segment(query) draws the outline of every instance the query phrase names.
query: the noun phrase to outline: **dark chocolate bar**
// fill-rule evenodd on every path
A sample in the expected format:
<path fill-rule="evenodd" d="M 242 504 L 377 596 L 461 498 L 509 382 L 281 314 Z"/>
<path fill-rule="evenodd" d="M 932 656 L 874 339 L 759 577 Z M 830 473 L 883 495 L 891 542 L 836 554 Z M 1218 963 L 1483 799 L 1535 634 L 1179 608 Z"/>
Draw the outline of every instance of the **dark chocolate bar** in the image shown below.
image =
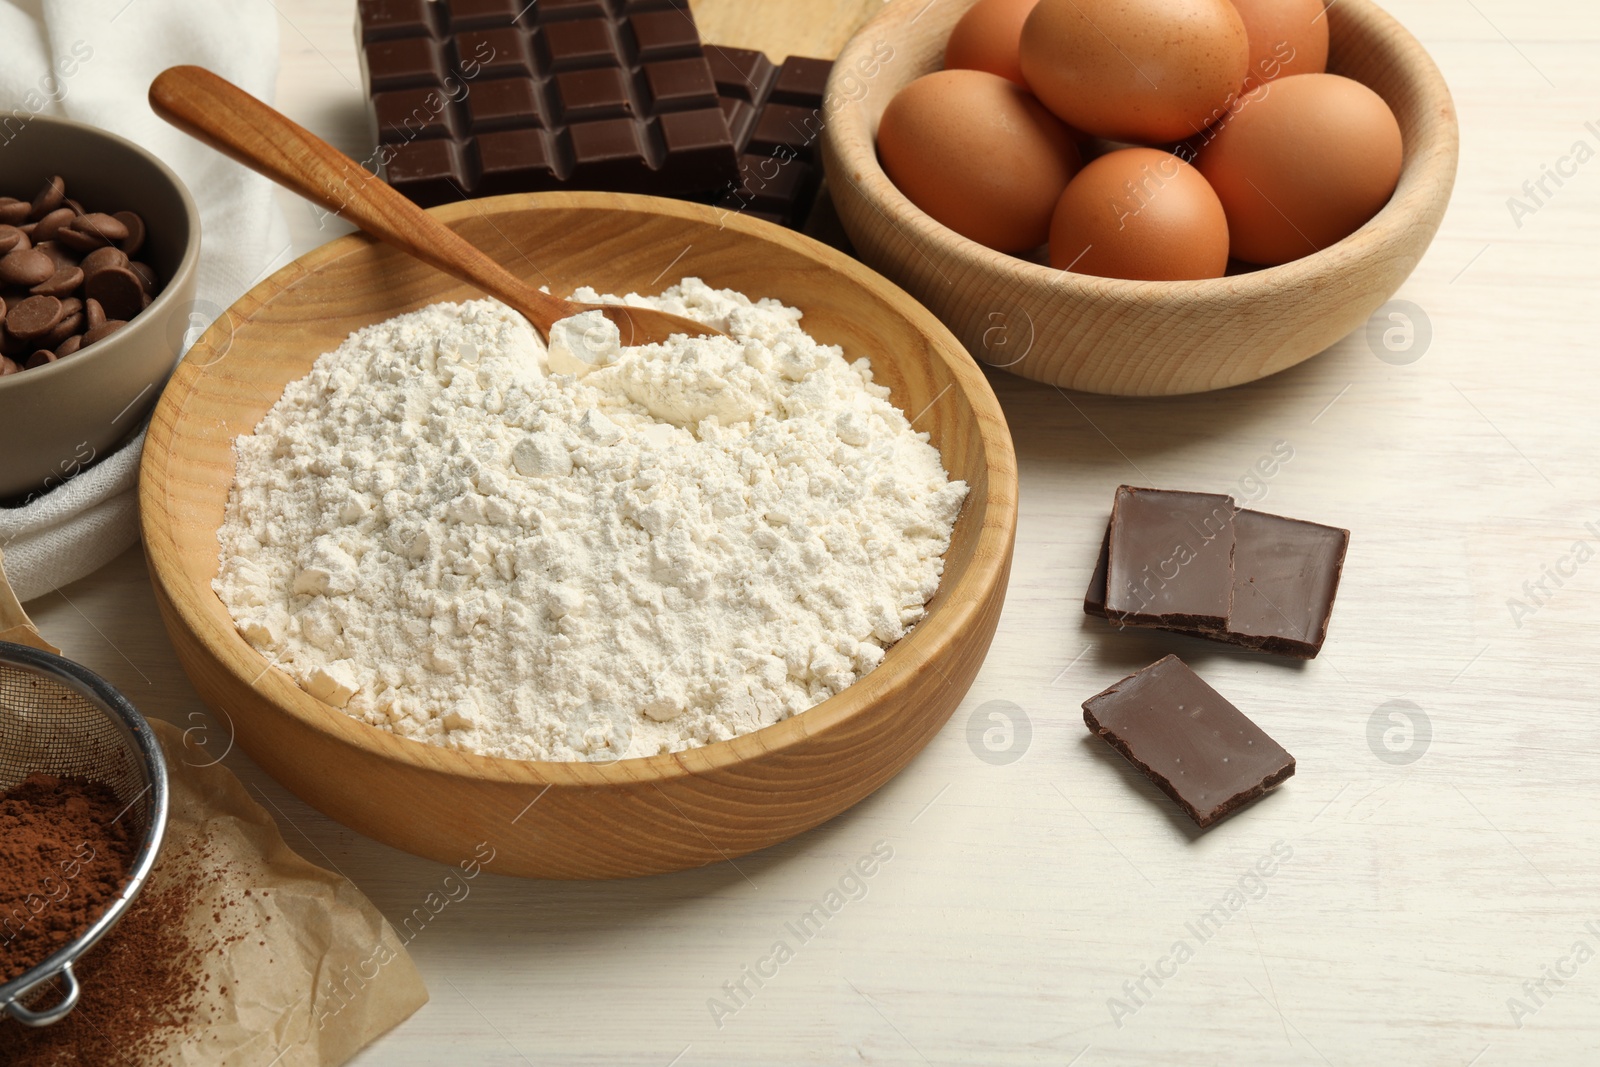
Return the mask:
<path fill-rule="evenodd" d="M 715 204 L 731 211 L 750 214 L 796 228 L 803 226 L 816 198 L 821 176 L 820 143 L 825 86 L 833 65 L 831 61 L 792 56 L 776 67 L 762 52 L 707 45 L 707 53 L 723 112 L 740 153 L 739 176 L 724 189 Z"/>
<path fill-rule="evenodd" d="M 692 17 L 684 0 L 359 0 L 359 48 L 378 144 L 377 158 L 389 183 L 423 206 L 470 197 L 571 187 L 675 195 L 711 196 L 739 179 L 739 157 Z"/>
<path fill-rule="evenodd" d="M 1185 811 L 1201 829 L 1210 827 L 1294 774 L 1295 759 L 1238 709 L 1209 686 L 1178 658 L 1170 655 L 1114 685 L 1083 703 L 1085 725 L 1119 752 Z"/>
<path fill-rule="evenodd" d="M 1307 659 L 1316 658 L 1324 642 L 1349 540 L 1348 530 L 1241 508 L 1233 515 L 1235 535 L 1232 599 L 1227 625 L 1221 630 L 1162 625 L 1157 628 L 1261 651 Z M 1083 603 L 1087 615 L 1108 618 L 1106 601 L 1110 524 Z"/>
<path fill-rule="evenodd" d="M 1235 502 L 1225 495 L 1168 491 L 1121 486 L 1117 492 L 1110 521 L 1105 609 L 1108 619 L 1129 624 L 1196 630 L 1221 630 L 1226 627 L 1232 600 Z"/>

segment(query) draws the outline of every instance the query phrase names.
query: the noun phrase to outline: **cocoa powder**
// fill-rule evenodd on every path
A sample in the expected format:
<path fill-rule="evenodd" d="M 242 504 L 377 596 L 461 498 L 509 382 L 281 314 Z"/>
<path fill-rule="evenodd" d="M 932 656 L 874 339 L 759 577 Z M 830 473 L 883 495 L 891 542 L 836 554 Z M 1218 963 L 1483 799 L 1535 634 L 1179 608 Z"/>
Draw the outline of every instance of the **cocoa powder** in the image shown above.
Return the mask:
<path fill-rule="evenodd" d="M 126 881 L 136 846 L 125 824 L 118 819 L 125 807 L 107 785 L 79 779 L 34 774 L 0 796 L 0 982 L 13 980 L 74 940 L 100 918 Z"/>
<path fill-rule="evenodd" d="M 217 901 L 214 892 L 232 876 L 204 838 L 168 842 L 145 888 L 116 926 L 75 968 L 83 989 L 78 1007 L 60 1023 L 44 1029 L 31 1029 L 0 1019 L 0 1063 L 12 1067 L 77 1067 L 81 1065 L 140 1065 L 173 1062 L 185 1044 L 203 1052 L 206 1042 L 217 1040 L 210 1028 L 218 997 L 226 998 L 230 991 L 214 976 L 212 964 L 225 958 L 230 945 L 249 935 L 249 918 L 227 894 Z M 210 898 L 206 915 L 200 916 L 200 900 Z M 45 993 L 39 1003 L 53 1003 L 54 993 Z"/>

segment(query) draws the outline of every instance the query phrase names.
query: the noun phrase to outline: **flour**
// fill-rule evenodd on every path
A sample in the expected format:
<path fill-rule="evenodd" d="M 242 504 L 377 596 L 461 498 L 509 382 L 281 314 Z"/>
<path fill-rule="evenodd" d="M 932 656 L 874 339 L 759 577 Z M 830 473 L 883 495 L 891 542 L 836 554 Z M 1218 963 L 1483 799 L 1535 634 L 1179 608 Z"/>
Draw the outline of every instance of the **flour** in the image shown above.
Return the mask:
<path fill-rule="evenodd" d="M 677 338 L 667 344 L 624 348 L 613 325 L 596 312 L 558 323 L 548 350 L 520 316 L 494 301 L 436 305 L 360 330 L 291 385 L 253 433 L 237 438 L 237 475 L 220 533 L 221 569 L 214 586 L 244 637 L 311 694 L 376 727 L 452 748 L 519 759 L 604 761 L 680 750 L 740 735 L 806 710 L 859 680 L 926 612 L 967 486 L 949 479 L 934 448 L 889 401 L 864 358 L 851 362 L 801 331 L 799 311 L 688 280 L 657 298 L 625 298 L 716 326 L 730 338 Z M 581 290 L 578 301 L 616 301 Z"/>

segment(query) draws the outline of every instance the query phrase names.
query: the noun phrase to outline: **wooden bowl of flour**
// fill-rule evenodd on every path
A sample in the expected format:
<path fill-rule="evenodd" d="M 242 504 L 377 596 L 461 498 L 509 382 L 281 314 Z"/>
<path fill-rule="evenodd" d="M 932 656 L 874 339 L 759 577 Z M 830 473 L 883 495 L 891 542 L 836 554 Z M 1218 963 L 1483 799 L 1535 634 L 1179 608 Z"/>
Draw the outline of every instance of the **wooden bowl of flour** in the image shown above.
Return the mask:
<path fill-rule="evenodd" d="M 783 841 L 842 812 L 890 780 L 945 723 L 971 685 L 992 640 L 1007 585 L 1018 505 L 1015 457 L 1003 414 L 984 376 L 953 335 L 902 290 L 844 255 L 790 231 L 699 205 L 613 193 L 547 193 L 494 198 L 436 208 L 433 213 L 514 272 L 563 294 L 582 284 L 617 293 L 657 293 L 685 275 L 798 307 L 812 336 L 870 358 L 875 378 L 939 450 L 946 470 L 971 485 L 928 616 L 858 683 L 808 711 L 751 734 L 680 753 L 598 764 L 516 761 L 448 750 L 380 731 L 310 696 L 241 637 L 211 584 L 219 569 L 217 537 L 234 472 L 233 439 L 253 429 L 286 387 L 356 329 L 435 302 L 480 295 L 437 271 L 360 235 L 341 238 L 303 257 L 254 288 L 215 323 L 180 365 L 153 416 L 141 471 L 143 533 L 158 603 L 180 660 L 202 698 L 233 719 L 239 744 L 274 777 L 321 811 L 380 841 L 449 864 L 470 856 L 480 841 L 493 845 L 497 872 L 549 878 L 603 878 L 641 875 L 706 865 Z"/>

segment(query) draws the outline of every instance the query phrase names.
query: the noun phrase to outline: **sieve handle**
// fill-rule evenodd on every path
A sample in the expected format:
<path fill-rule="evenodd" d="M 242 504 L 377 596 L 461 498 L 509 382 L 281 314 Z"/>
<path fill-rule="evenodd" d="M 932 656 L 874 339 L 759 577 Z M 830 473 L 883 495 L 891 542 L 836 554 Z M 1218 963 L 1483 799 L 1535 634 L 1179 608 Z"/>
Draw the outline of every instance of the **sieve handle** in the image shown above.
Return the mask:
<path fill-rule="evenodd" d="M 32 1027 L 46 1027 L 61 1021 L 73 1010 L 79 1000 L 81 989 L 70 962 L 54 975 L 48 975 L 18 994 L 17 998 L 3 1006 L 5 1011 L 20 1023 Z M 63 979 L 66 988 L 63 997 L 55 1006 L 40 1012 L 35 1012 L 23 1007 L 19 1002 L 22 996 L 43 982 L 58 975 Z"/>

